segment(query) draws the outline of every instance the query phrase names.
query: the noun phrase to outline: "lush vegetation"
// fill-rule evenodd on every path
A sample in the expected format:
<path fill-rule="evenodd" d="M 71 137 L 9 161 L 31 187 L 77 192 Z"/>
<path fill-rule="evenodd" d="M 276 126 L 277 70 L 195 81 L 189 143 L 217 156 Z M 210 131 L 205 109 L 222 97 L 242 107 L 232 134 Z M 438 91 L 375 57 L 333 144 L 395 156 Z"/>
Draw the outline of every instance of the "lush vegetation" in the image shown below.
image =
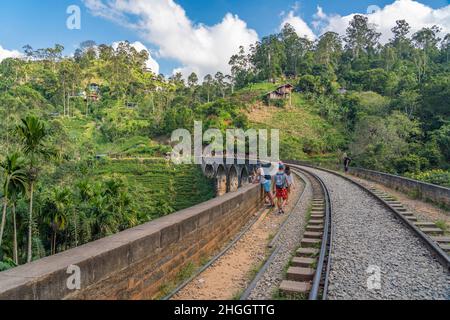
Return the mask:
<path fill-rule="evenodd" d="M 198 105 L 198 114 L 205 114 L 205 120 L 212 122 L 217 114 L 243 122 L 237 113 L 238 107 L 224 101 L 216 101 L 220 95 L 218 86 L 204 93 L 206 103 L 210 95 L 211 104 L 199 104 L 192 88 L 187 88 L 179 75 L 168 81 L 145 68 L 147 52 L 138 52 L 125 42 L 116 49 L 88 41 L 82 44 L 73 58 L 62 57 L 62 46 L 57 45 L 53 48 L 33 50 L 30 46 L 23 47 L 27 56 L 23 59 L 5 59 L 0 65 L 0 112 L 1 116 L 0 139 L 1 152 L 0 157 L 2 188 L 0 192 L 2 203 L 0 242 L 0 270 L 4 269 L 68 249 L 140 224 L 209 199 L 214 196 L 214 189 L 211 181 L 205 178 L 197 166 L 174 166 L 164 158 L 171 149 L 166 143 L 168 134 L 175 128 L 192 126 L 194 112 L 189 106 L 193 103 Z"/>
<path fill-rule="evenodd" d="M 406 21 L 398 21 L 391 40 L 385 44 L 379 44 L 379 34 L 372 29 L 365 17 L 356 15 L 350 24 L 345 38 L 329 31 L 313 42 L 301 37 L 287 24 L 280 33 L 265 37 L 246 52 L 242 48 L 230 60 L 231 74 L 206 75 L 202 80 L 194 73 L 185 79 L 178 73 L 167 79 L 146 69 L 147 52 L 138 52 L 126 41 L 114 48 L 85 41 L 71 58 L 63 56 L 63 46 L 35 50 L 29 46 L 24 47 L 25 59 L 4 59 L 0 64 L 0 155 L 2 190 L 2 206 L 0 236 L 0 270 L 62 251 L 190 206 L 213 197 L 212 185 L 195 166 L 173 166 L 163 158 L 170 149 L 168 138 L 173 130 L 180 128 L 193 129 L 193 120 L 202 120 L 205 128 L 281 128 L 281 157 L 334 163 L 345 152 L 360 166 L 404 175 L 442 185 L 450 185 L 450 35 L 439 38 L 440 31 L 436 27 L 425 28 L 411 35 Z M 291 100 L 268 100 L 266 94 L 287 81 L 296 87 Z"/>
<path fill-rule="evenodd" d="M 282 155 L 288 157 L 319 158 L 330 153 L 338 156 L 347 152 L 353 160 L 353 164 L 377 170 L 412 176 L 427 180 L 420 172 L 438 169 L 445 171 L 435 181 L 445 185 L 449 183 L 448 176 L 450 161 L 450 34 L 439 38 L 440 31 L 438 27 L 425 28 L 411 35 L 407 21 L 397 21 L 391 40 L 385 44 L 379 44 L 380 35 L 371 27 L 366 17 L 357 15 L 350 21 L 345 38 L 333 32 L 327 32 L 314 42 L 298 36 L 290 25 L 286 25 L 280 33 L 268 36 L 251 47 L 250 53 L 246 54 L 242 48 L 231 60 L 234 89 L 245 94 L 259 82 L 280 83 L 288 82 L 296 86 L 297 91 L 294 95 L 291 108 L 261 108 L 265 116 L 250 114 L 252 121 L 286 129 L 282 142 Z"/>

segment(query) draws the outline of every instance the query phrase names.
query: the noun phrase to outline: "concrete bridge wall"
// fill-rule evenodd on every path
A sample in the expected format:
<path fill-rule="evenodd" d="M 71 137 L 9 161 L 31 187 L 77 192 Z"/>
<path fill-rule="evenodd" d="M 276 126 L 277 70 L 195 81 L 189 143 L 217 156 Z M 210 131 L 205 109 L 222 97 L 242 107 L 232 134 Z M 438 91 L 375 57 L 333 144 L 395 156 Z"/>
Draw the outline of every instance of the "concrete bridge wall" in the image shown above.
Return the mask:
<path fill-rule="evenodd" d="M 350 167 L 350 174 L 382 184 L 386 186 L 406 193 L 418 198 L 425 200 L 432 201 L 432 202 L 450 207 L 450 189 L 443 187 L 398 176 L 365 169 Z"/>
<path fill-rule="evenodd" d="M 240 229 L 246 224 L 261 204 L 262 195 L 260 185 L 248 185 L 234 192 L 126 231 L 47 258 L 0 273 L 0 299 L 151 299 L 157 297 L 164 285 L 175 279 L 190 262 L 199 263 L 201 259 L 209 257 L 237 234 Z M 67 288 L 67 281 L 70 276 L 67 272 L 70 265 L 75 265 L 80 268 L 81 282 L 81 289 L 73 291 Z"/>

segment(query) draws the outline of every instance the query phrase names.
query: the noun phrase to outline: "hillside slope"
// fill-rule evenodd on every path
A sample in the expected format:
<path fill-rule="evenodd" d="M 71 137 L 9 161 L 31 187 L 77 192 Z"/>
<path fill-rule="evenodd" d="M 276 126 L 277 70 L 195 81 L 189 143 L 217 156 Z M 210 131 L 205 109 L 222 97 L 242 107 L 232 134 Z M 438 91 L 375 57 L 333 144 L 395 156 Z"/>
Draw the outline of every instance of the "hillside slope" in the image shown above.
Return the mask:
<path fill-rule="evenodd" d="M 292 106 L 287 99 L 284 107 L 268 106 L 262 101 L 265 93 L 277 87 L 277 85 L 265 83 L 254 84 L 235 93 L 235 98 L 246 105 L 245 112 L 249 120 L 249 127 L 257 129 L 280 129 L 280 157 L 286 159 L 301 159 L 336 158 L 337 150 L 343 146 L 345 141 L 344 136 L 341 129 L 329 123 L 318 114 L 316 106 L 306 101 L 302 95 L 298 93 L 294 93 L 292 97 Z"/>

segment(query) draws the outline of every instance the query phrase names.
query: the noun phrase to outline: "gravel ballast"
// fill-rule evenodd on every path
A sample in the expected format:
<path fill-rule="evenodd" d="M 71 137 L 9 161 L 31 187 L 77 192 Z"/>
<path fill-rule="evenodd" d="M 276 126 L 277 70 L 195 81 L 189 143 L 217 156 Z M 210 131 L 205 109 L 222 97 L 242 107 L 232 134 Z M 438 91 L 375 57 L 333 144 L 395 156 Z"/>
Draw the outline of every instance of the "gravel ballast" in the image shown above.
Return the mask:
<path fill-rule="evenodd" d="M 350 299 L 450 299 L 450 276 L 448 271 L 437 261 L 429 250 L 412 230 L 403 225 L 393 212 L 389 210 L 378 201 L 357 186 L 346 180 L 333 174 L 308 168 L 307 170 L 317 174 L 325 183 L 329 189 L 333 208 L 334 237 L 333 241 L 331 267 L 329 282 L 328 299 L 334 300 Z"/>

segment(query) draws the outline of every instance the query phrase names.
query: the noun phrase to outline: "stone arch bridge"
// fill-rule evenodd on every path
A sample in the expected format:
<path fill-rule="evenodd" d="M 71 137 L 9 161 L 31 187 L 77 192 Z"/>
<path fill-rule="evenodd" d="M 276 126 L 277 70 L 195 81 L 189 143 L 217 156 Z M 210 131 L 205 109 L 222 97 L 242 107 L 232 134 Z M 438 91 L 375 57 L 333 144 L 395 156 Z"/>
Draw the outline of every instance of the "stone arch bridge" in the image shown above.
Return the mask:
<path fill-rule="evenodd" d="M 255 160 L 230 158 L 203 158 L 201 167 L 204 174 L 207 177 L 215 180 L 215 187 L 217 196 L 220 196 L 229 192 L 235 192 L 240 188 L 250 183 L 250 177 L 260 163 L 264 167 L 270 167 L 270 163 L 263 163 Z"/>

